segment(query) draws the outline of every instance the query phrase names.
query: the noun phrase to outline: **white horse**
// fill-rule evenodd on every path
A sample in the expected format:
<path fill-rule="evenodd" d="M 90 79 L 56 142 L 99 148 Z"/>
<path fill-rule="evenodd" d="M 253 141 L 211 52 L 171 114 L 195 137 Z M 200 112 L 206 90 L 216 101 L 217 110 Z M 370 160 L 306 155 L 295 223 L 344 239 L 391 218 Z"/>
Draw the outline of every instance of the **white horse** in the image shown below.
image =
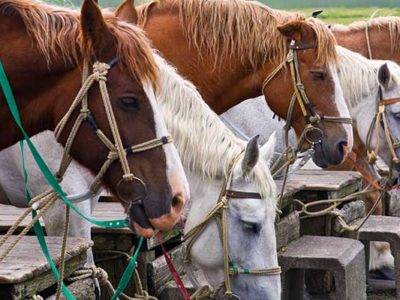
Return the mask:
<path fill-rule="evenodd" d="M 354 129 L 365 144 L 367 140 L 367 133 L 376 111 L 380 99 L 378 91 L 380 85 L 383 92 L 383 99 L 400 97 L 400 67 L 396 64 L 389 61 L 369 60 L 358 54 L 338 46 L 339 59 L 338 72 L 339 78 L 350 114 L 354 122 Z M 265 100 L 261 98 L 248 100 L 236 106 L 221 116 L 239 136 L 252 136 L 259 133 L 264 141 L 274 130 L 281 130 L 286 123 L 272 118 L 273 114 L 265 105 Z M 373 243 L 371 247 L 370 268 L 372 270 L 387 267 L 393 268 L 393 259 L 388 247 L 378 243 Z M 387 106 L 387 117 L 394 138 L 400 138 L 400 103 Z M 384 138 L 383 128 L 379 127 L 379 134 L 381 141 L 378 155 L 389 165 L 392 158 Z M 371 147 L 375 148 L 377 141 L 376 134 L 371 141 Z M 283 149 L 285 145 L 281 144 L 276 148 Z M 254 124 L 249 127 L 247 120 Z M 400 155 L 399 148 L 396 155 Z M 294 137 L 293 130 L 290 136 Z"/>
<path fill-rule="evenodd" d="M 229 253 L 231 260 L 241 268 L 258 269 L 274 268 L 278 266 L 274 224 L 276 204 L 275 186 L 269 170 L 269 163 L 274 150 L 275 138 L 274 134 L 265 145 L 259 149 L 256 136 L 247 144 L 234 135 L 205 103 L 193 85 L 179 76 L 174 69 L 160 58 L 156 61 L 161 65 L 162 81 L 161 93 L 158 97 L 168 129 L 172 134 L 186 171 L 191 191 L 191 199 L 187 206 L 188 213 L 185 228 L 186 233 L 201 221 L 215 205 L 233 159 L 240 157 L 234 168 L 230 189 L 245 192 L 261 193 L 262 199 L 229 199 L 228 204 L 228 227 Z M 224 280 L 223 269 L 223 261 L 221 240 L 216 222 L 212 220 L 201 235 L 195 240 L 190 252 L 191 258 L 203 271 L 208 281 L 214 288 L 219 287 Z M 280 275 L 266 276 L 238 275 L 231 279 L 233 292 L 242 299 L 280 299 Z"/>
<path fill-rule="evenodd" d="M 20 148 L 19 143 L 0 152 L 0 183 L 8 199 L 0 199 L 10 201 L 7 203 L 1 203 L 22 207 L 27 207 L 24 190 L 24 176 L 23 172 Z M 60 144 L 56 141 L 52 132 L 46 131 L 35 136 L 31 139 L 53 173 L 57 172 L 63 153 L 63 149 Z M 65 192 L 70 196 L 76 196 L 87 192 L 93 179 L 91 173 L 74 161 L 68 169 L 61 184 Z M 61 236 L 63 232 L 65 217 L 65 204 L 61 201 L 56 201 L 54 205 L 44 214 L 43 219 L 47 235 L 54 236 Z M 26 146 L 26 166 L 29 172 L 29 187 L 32 195 L 37 195 L 46 191 L 49 187 L 30 152 Z M 83 237 L 89 239 L 91 238 L 91 225 L 72 212 L 70 216 L 69 236 L 74 237 Z M 98 195 L 89 200 L 75 204 L 84 214 L 90 216 L 94 206 L 98 199 Z M 94 266 L 93 252 L 89 248 L 87 263 L 88 267 Z"/>

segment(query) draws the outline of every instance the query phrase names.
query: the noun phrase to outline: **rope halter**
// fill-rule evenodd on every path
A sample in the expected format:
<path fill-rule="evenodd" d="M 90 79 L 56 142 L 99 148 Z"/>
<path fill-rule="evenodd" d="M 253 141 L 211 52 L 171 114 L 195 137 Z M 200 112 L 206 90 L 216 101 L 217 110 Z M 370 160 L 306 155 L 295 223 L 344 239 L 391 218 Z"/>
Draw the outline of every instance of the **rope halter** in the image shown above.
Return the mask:
<path fill-rule="evenodd" d="M 124 148 L 107 88 L 106 82 L 109 70 L 115 66 L 118 62 L 118 58 L 115 58 L 108 63 L 94 62 L 92 70 L 92 74 L 89 76 L 89 65 L 85 61 L 82 76 L 82 86 L 67 112 L 57 125 L 55 129 L 55 136 L 58 141 L 72 115 L 80 106 L 79 114 L 72 127 L 65 143 L 63 157 L 56 177 L 61 181 L 72 159 L 70 155 L 71 148 L 81 124 L 86 121 L 91 129 L 103 144 L 108 148 L 109 152 L 105 161 L 101 167 L 92 184 L 90 189 L 93 194 L 97 193 L 101 186 L 101 180 L 113 162 L 119 159 L 123 173 L 122 177 L 117 186 L 117 191 L 119 186 L 124 182 L 128 182 L 142 188 L 140 197 L 143 201 L 148 193 L 144 181 L 134 175 L 128 163 L 127 155 L 152 149 L 172 142 L 171 136 L 165 136 Z M 109 139 L 98 126 L 93 115 L 88 106 L 88 100 L 87 96 L 89 90 L 95 82 L 98 82 L 103 104 L 112 135 L 112 140 Z M 126 202 L 130 202 L 129 199 L 120 199 Z"/>
<path fill-rule="evenodd" d="M 190 253 L 195 241 L 202 233 L 212 219 L 216 221 L 219 231 L 220 238 L 222 243 L 224 270 L 224 280 L 225 292 L 224 297 L 231 299 L 241 299 L 232 292 L 230 276 L 236 276 L 240 274 L 259 276 L 275 276 L 281 274 L 281 267 L 256 269 L 244 268 L 239 267 L 236 263 L 231 260 L 229 256 L 228 233 L 227 213 L 229 208 L 229 199 L 235 198 L 238 199 L 262 199 L 262 196 L 258 193 L 238 191 L 230 189 L 232 182 L 233 172 L 234 168 L 242 156 L 242 152 L 233 160 L 229 168 L 228 174 L 223 183 L 219 197 L 215 206 L 199 224 L 195 226 L 184 235 L 182 239 L 183 241 L 187 242 L 185 257 L 185 262 L 190 262 Z"/>
<path fill-rule="evenodd" d="M 369 164 L 374 164 L 376 161 L 379 153 L 380 145 L 381 141 L 379 133 L 379 128 L 382 127 L 384 132 L 386 142 L 389 148 L 390 153 L 392 158 L 392 164 L 399 164 L 400 160 L 396 152 L 397 149 L 400 148 L 400 144 L 393 135 L 388 122 L 386 114 L 386 110 L 387 106 L 398 103 L 400 102 L 400 98 L 396 98 L 386 99 L 383 98 L 383 91 L 381 86 L 379 86 L 378 93 L 379 97 L 379 101 L 377 104 L 377 110 L 368 130 L 366 143 L 367 149 L 367 156 Z M 373 135 L 375 133 L 377 140 L 375 148 L 371 146 Z"/>
<path fill-rule="evenodd" d="M 328 116 L 321 116 L 315 111 L 308 97 L 307 96 L 305 87 L 301 80 L 297 51 L 312 49 L 316 48 L 316 44 L 309 44 L 297 45 L 293 39 L 289 46 L 289 51 L 286 59 L 277 66 L 265 79 L 262 86 L 262 92 L 264 92 L 265 88 L 280 71 L 284 68 L 286 64 L 289 64 L 294 91 L 291 100 L 290 99 L 286 120 L 285 132 L 288 132 L 291 128 L 295 103 L 297 102 L 300 108 L 306 124 L 300 137 L 298 145 L 298 150 L 304 141 L 308 142 L 312 145 L 316 143 L 320 143 L 323 135 L 323 132 L 316 126 L 322 122 L 327 122 L 353 124 L 351 118 Z"/>

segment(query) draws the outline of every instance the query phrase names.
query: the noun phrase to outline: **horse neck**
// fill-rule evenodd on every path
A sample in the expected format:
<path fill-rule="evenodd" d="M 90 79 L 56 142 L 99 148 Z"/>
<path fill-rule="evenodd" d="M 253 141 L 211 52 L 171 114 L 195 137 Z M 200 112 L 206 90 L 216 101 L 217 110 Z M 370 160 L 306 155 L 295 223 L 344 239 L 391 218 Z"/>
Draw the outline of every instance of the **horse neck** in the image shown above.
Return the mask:
<path fill-rule="evenodd" d="M 0 56 L 20 111 L 22 122 L 29 135 L 34 135 L 45 130 L 53 130 L 55 121 L 54 117 L 58 110 L 63 109 L 69 105 L 78 89 L 80 84 L 80 73 L 78 69 L 62 61 L 52 61 L 51 66 L 51 71 L 48 63 L 38 49 L 32 47 L 33 42 L 26 32 L 25 27 L 20 19 L 2 14 L 2 20 L 0 23 L 0 31 L 3 32 L 0 43 L 4 46 L 0 48 Z M 2 125 L 0 128 L 0 150 L 10 146 L 23 138 L 20 131 L 15 124 L 6 106 L 3 93 L 0 93 L 1 102 L 3 107 L 0 112 L 0 121 Z"/>
<path fill-rule="evenodd" d="M 372 57 L 370 57 L 368 49 L 368 44 L 365 27 L 355 27 L 333 26 L 332 31 L 339 45 L 358 53 L 368 58 L 386 60 L 392 60 L 400 64 L 400 51 L 393 51 L 393 46 L 390 41 L 391 41 L 390 33 L 388 25 L 382 25 L 372 24 L 368 26 L 369 43 L 371 48 L 371 53 Z"/>
<path fill-rule="evenodd" d="M 239 52 L 229 58 L 221 59 L 216 63 L 205 50 L 201 52 L 195 47 L 188 42 L 181 27 L 178 9 L 165 6 L 160 8 L 155 5 L 149 10 L 143 26 L 148 36 L 152 41 L 154 46 L 158 49 L 167 60 L 177 67 L 178 71 L 193 83 L 198 89 L 206 103 L 218 114 L 222 113 L 241 102 L 247 99 L 256 97 L 262 95 L 262 84 L 266 76 L 272 68 L 272 64 L 265 66 L 260 70 L 255 70 L 250 64 L 250 62 L 243 62 Z M 160 26 L 160 22 L 162 22 L 162 31 L 159 30 Z"/>

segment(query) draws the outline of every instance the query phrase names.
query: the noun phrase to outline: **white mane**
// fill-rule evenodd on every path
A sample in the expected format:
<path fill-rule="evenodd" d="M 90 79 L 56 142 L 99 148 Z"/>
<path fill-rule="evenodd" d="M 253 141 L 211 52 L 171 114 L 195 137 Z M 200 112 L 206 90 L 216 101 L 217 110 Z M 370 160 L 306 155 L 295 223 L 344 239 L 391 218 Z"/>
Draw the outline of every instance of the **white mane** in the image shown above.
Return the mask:
<path fill-rule="evenodd" d="M 340 46 L 337 46 L 337 50 L 339 57 L 338 68 L 340 83 L 341 84 L 346 102 L 349 107 L 353 107 L 360 103 L 364 97 L 374 94 L 377 95 L 379 86 L 378 79 L 378 73 L 379 67 L 386 63 L 387 63 L 392 72 L 400 73 L 398 72 L 399 67 L 393 62 L 380 60 L 370 60 L 361 55 Z M 396 74 L 393 74 L 394 78 L 397 78 Z"/>
<path fill-rule="evenodd" d="M 203 100 L 193 84 L 181 77 L 174 68 L 167 63 L 160 55 L 156 54 L 156 62 L 160 69 L 161 86 L 158 97 L 160 104 L 168 130 L 172 134 L 183 163 L 186 168 L 199 174 L 204 178 L 215 179 L 226 177 L 230 165 L 234 158 L 241 154 L 245 148 L 246 142 L 239 139 L 233 134 Z M 271 197 L 275 192 L 275 186 L 267 164 L 261 158 L 250 175 L 251 179 L 255 180 L 264 198 Z"/>

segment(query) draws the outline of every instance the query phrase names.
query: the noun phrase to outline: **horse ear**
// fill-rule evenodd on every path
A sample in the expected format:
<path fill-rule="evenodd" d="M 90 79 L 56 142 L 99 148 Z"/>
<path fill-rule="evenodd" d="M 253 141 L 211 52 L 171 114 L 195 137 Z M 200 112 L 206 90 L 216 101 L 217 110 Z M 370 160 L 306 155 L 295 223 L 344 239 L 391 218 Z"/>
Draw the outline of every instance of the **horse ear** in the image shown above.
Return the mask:
<path fill-rule="evenodd" d="M 389 85 L 391 77 L 390 71 L 387 63 L 385 63 L 379 68 L 378 75 L 378 80 L 381 85 L 386 89 L 390 86 Z"/>
<path fill-rule="evenodd" d="M 311 44 L 315 42 L 315 38 L 316 38 L 314 31 L 306 22 L 302 21 L 291 21 L 277 27 L 281 34 L 282 34 L 291 40 L 294 40 L 296 43 L 301 44 Z"/>
<path fill-rule="evenodd" d="M 257 162 L 259 158 L 259 148 L 258 143 L 259 135 L 256 135 L 250 139 L 246 147 L 245 153 L 242 162 L 242 166 L 241 166 L 243 174 L 247 174 L 248 173 L 253 169 Z"/>
<path fill-rule="evenodd" d="M 83 41 L 83 43 L 87 49 L 91 49 L 95 52 L 96 56 L 101 56 L 102 51 L 106 50 L 112 41 L 112 35 L 107 26 L 101 12 L 100 8 L 94 0 L 85 0 L 82 6 L 81 11 L 81 26 Z"/>
<path fill-rule="evenodd" d="M 262 159 L 265 159 L 268 164 L 270 163 L 273 157 L 275 149 L 276 141 L 276 131 L 274 131 L 271 135 L 266 143 L 261 147 L 260 151 Z"/>
<path fill-rule="evenodd" d="M 138 15 L 136 9 L 134 5 L 134 1 L 132 0 L 124 0 L 121 4 L 116 10 L 115 14 L 117 18 L 123 21 L 128 23 L 137 24 L 138 19 Z"/>

